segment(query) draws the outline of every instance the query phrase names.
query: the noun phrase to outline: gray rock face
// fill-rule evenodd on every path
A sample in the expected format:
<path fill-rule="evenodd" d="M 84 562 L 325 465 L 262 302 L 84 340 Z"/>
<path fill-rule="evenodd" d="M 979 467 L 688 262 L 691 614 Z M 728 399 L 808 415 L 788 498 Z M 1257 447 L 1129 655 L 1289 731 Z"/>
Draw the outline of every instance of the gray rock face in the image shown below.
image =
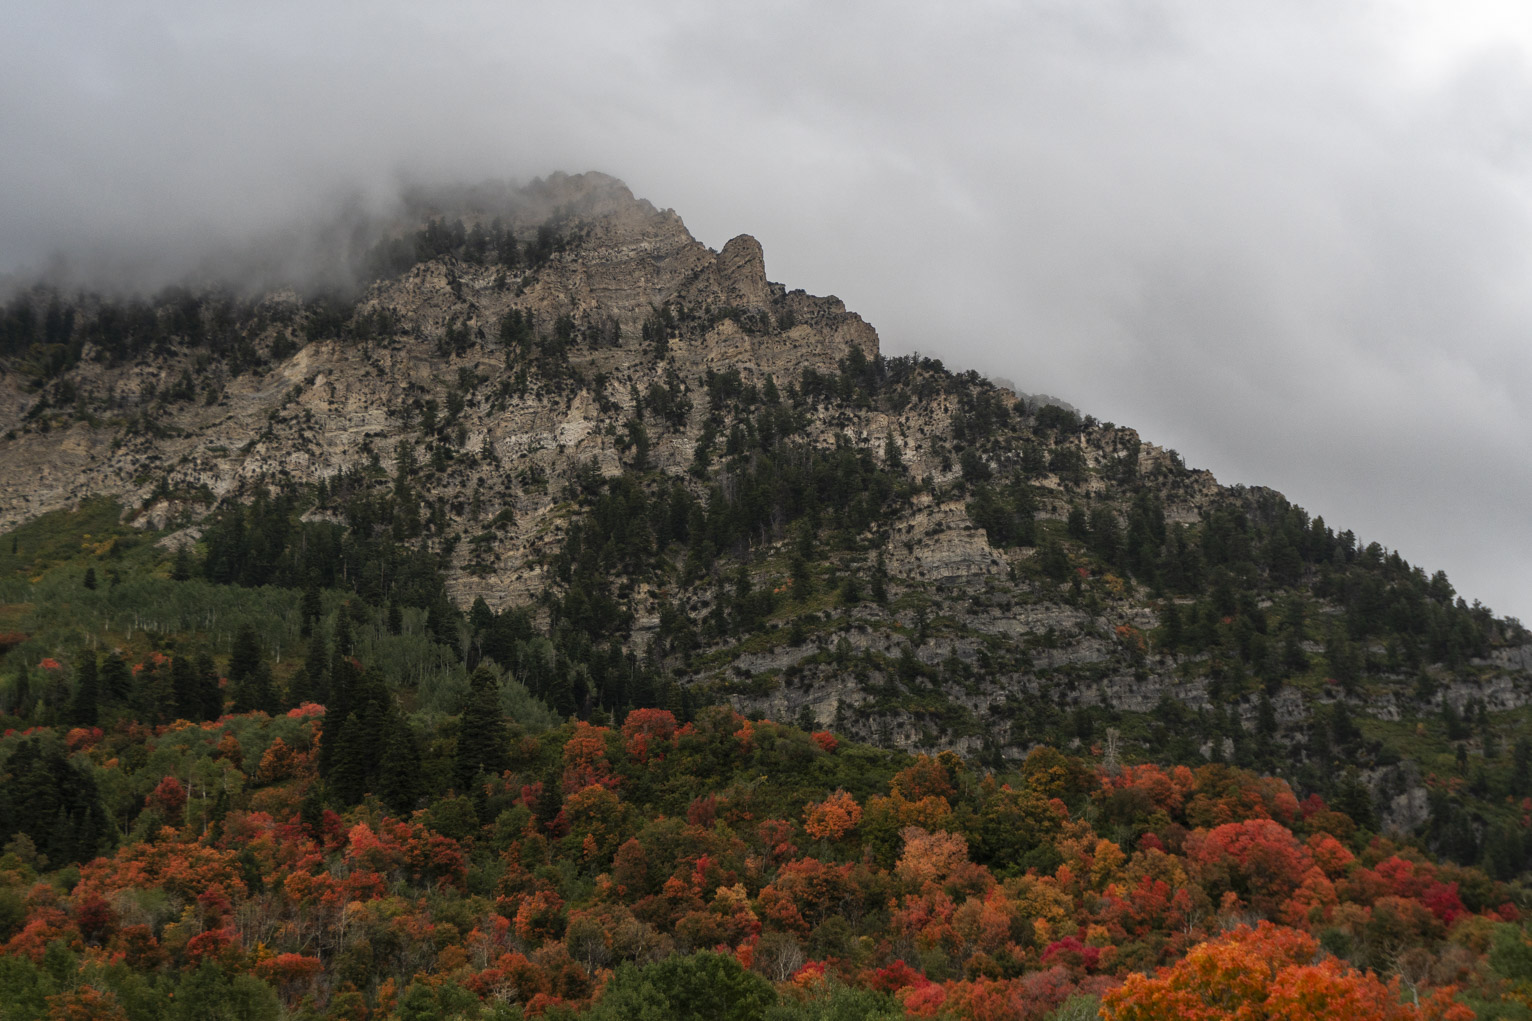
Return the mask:
<path fill-rule="evenodd" d="M 761 309 L 768 308 L 771 299 L 770 286 L 765 273 L 764 256 L 761 246 L 755 238 L 747 234 L 738 236 L 727 243 L 718 256 L 714 265 L 720 288 L 720 296 L 726 305 Z"/>

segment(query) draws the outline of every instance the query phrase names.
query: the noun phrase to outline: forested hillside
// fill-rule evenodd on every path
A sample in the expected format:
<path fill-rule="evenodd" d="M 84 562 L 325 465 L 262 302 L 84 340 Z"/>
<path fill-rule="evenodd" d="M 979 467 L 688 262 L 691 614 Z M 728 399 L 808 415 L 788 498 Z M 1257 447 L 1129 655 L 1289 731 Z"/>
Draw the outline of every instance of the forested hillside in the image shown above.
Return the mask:
<path fill-rule="evenodd" d="M 759 245 L 742 236 L 716 254 L 609 178 L 544 181 L 512 198 L 421 205 L 416 220 L 381 226 L 351 292 L 247 294 L 199 285 L 139 298 L 25 289 L 0 308 L 0 430 L 0 773 L 0 1017 L 785 1017 L 1217 1017 L 1240 1000 L 1274 1016 L 1524 1017 L 1532 1006 L 1532 947 L 1521 924 L 1532 845 L 1532 645 L 1523 626 L 1457 594 L 1448 579 L 1260 489 L 1228 488 L 1134 433 L 921 358 L 881 355 L 874 331 L 841 304 L 768 282 Z"/>

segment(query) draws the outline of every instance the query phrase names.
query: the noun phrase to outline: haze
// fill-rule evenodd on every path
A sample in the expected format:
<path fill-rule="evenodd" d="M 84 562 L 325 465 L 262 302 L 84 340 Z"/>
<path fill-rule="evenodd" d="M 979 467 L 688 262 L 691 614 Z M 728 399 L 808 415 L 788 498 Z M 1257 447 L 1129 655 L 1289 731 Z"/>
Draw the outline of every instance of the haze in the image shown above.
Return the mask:
<path fill-rule="evenodd" d="M 682 217 L 713 248 L 744 231 L 762 240 L 773 280 L 841 297 L 879 328 L 886 352 L 920 351 L 1064 398 L 1101 419 L 1129 424 L 1229 483 L 1268 484 L 1336 526 L 1380 542 L 1505 614 L 1532 614 L 1532 546 L 1528 540 L 1532 304 L 1528 251 L 1532 20 L 1513 5 L 1335 2 L 1213 4 L 1154 0 L 1082 5 L 1062 1 L 936 9 L 930 5 L 626 3 L 496 4 L 131 4 L 10 3 L 0 53 L 0 274 L 66 266 L 88 278 L 168 279 L 250 239 L 268 240 L 346 206 L 382 207 L 404 182 L 458 182 L 599 168 Z"/>

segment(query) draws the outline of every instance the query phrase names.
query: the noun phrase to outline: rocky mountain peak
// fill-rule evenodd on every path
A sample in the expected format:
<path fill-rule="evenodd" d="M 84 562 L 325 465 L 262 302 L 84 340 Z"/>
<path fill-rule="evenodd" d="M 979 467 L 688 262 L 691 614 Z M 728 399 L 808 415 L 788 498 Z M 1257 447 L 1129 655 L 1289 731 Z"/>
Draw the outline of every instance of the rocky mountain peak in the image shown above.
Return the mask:
<path fill-rule="evenodd" d="M 742 234 L 729 241 L 719 254 L 716 263 L 725 296 L 732 304 L 747 307 L 765 307 L 770 300 L 769 285 L 765 271 L 763 250 L 759 242 L 751 235 Z"/>

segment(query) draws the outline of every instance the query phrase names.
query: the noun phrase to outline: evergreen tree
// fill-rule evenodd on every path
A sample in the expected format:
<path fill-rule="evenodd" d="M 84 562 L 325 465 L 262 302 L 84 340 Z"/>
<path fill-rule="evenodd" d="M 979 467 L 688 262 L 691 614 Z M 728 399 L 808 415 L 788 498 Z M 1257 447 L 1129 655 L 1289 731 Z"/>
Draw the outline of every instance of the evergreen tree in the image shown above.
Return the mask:
<path fill-rule="evenodd" d="M 100 685 L 97 661 L 93 652 L 84 653 L 77 670 L 76 687 L 71 709 L 70 717 L 76 725 L 89 727 L 97 724 L 99 717 Z"/>
<path fill-rule="evenodd" d="M 343 609 L 337 616 L 336 627 L 334 639 L 334 652 L 336 657 L 350 657 L 353 652 L 353 638 L 350 617 Z"/>
<path fill-rule="evenodd" d="M 883 605 L 888 601 L 887 585 L 888 573 L 884 553 L 880 550 L 876 559 L 871 581 L 871 596 L 876 603 Z"/>
<path fill-rule="evenodd" d="M 1056 583 L 1061 583 L 1068 579 L 1070 572 L 1070 563 L 1068 555 L 1061 544 L 1049 537 L 1043 544 L 1038 553 L 1038 563 L 1045 576 Z"/>
<path fill-rule="evenodd" d="M 20 663 L 18 667 L 18 671 L 12 686 L 10 702 L 10 710 L 11 714 L 24 719 L 31 716 L 34 706 L 34 698 L 31 688 L 30 677 L 25 663 Z"/>
<path fill-rule="evenodd" d="M 685 956 L 675 955 L 640 968 L 630 963 L 622 964 L 604 988 L 601 997 L 588 1016 L 594 1021 L 640 1018 L 665 1018 L 674 1021 L 698 1021 L 727 1018 L 731 1021 L 763 1021 L 778 999 L 775 990 L 764 977 L 744 969 L 732 954 L 702 952 Z M 847 1012 L 846 1017 L 866 1015 Z"/>
<path fill-rule="evenodd" d="M 205 961 L 200 967 L 186 975 L 176 987 L 172 1010 L 167 1021 L 279 1021 L 284 1015 L 280 999 L 272 987 L 252 974 L 229 975 L 217 962 Z"/>
<path fill-rule="evenodd" d="M 227 673 L 227 678 L 232 685 L 237 685 L 253 673 L 262 660 L 262 652 L 259 638 L 252 625 L 244 624 L 237 633 L 232 646 Z"/>
<path fill-rule="evenodd" d="M 427 616 L 426 629 L 433 641 L 445 646 L 456 653 L 458 649 L 459 632 L 458 613 L 443 594 L 429 605 Z"/>
<path fill-rule="evenodd" d="M 1354 721 L 1345 702 L 1337 701 L 1332 709 L 1330 723 L 1330 730 L 1333 746 L 1339 750 L 1344 750 L 1361 740 L 1362 735 Z"/>
<path fill-rule="evenodd" d="M 479 638 L 494 623 L 495 615 L 481 596 L 476 598 L 469 612 L 469 620 L 470 630 L 473 635 Z"/>
<path fill-rule="evenodd" d="M 326 780 L 328 788 L 332 791 L 342 804 L 352 804 L 360 800 L 366 792 L 367 778 L 367 757 L 366 740 L 360 722 L 353 714 L 337 722 L 333 737 L 334 749 L 331 768 Z"/>
<path fill-rule="evenodd" d="M 560 773 L 556 767 L 550 767 L 542 779 L 540 792 L 534 810 L 534 816 L 544 829 L 549 828 L 563 808 L 563 798 Z"/>
<path fill-rule="evenodd" d="M 280 703 L 269 665 L 259 661 L 250 673 L 234 685 L 234 699 L 233 712 L 238 713 L 258 711 L 274 714 L 278 711 Z"/>
<path fill-rule="evenodd" d="M 1282 662 L 1287 671 L 1291 673 L 1299 673 L 1307 670 L 1309 666 L 1308 656 L 1301 646 L 1301 631 L 1297 629 L 1291 629 L 1286 634 L 1283 644 Z"/>
<path fill-rule="evenodd" d="M 322 614 L 322 604 L 319 590 L 317 585 L 311 583 L 304 592 L 301 610 L 302 618 L 300 633 L 302 637 L 309 637 Z"/>
<path fill-rule="evenodd" d="M 1069 536 L 1074 539 L 1084 542 L 1089 536 L 1089 519 L 1084 508 L 1077 504 L 1071 504 L 1066 521 L 1066 529 Z"/>
<path fill-rule="evenodd" d="M 814 589 L 812 575 L 808 560 L 798 552 L 793 552 L 790 561 L 791 593 L 793 600 L 800 602 L 805 601 L 813 595 Z"/>
<path fill-rule="evenodd" d="M 1532 793 L 1532 739 L 1524 735 L 1518 737 L 1513 747 L 1511 781 L 1511 794 L 1516 797 L 1525 797 Z"/>
<path fill-rule="evenodd" d="M 1263 691 L 1259 699 L 1256 732 L 1263 742 L 1268 743 L 1276 736 L 1278 723 L 1274 706 L 1270 697 Z"/>
<path fill-rule="evenodd" d="M 304 666 L 294 674 L 289 691 L 289 701 L 295 704 L 313 702 L 328 706 L 330 685 L 331 659 L 323 629 L 315 629 L 311 635 Z"/>
<path fill-rule="evenodd" d="M 1159 614 L 1160 625 L 1163 630 L 1161 642 L 1162 650 L 1174 656 L 1183 643 L 1184 637 L 1181 615 L 1177 606 L 1173 600 L 1167 599 L 1162 603 Z"/>
<path fill-rule="evenodd" d="M 1525 857 L 1523 841 L 1518 828 L 1511 824 L 1501 823 L 1486 833 L 1483 849 L 1483 867 L 1494 879 L 1504 882 L 1514 880 L 1524 867 Z"/>
<path fill-rule="evenodd" d="M 56 866 L 94 857 L 107 833 L 109 826 L 92 773 L 70 763 L 58 749 L 46 749 L 36 739 L 22 742 L 0 769 L 0 775 L 8 774 L 8 781 L 0 786 L 0 847 L 19 834 L 26 834 L 40 853 Z"/>
<path fill-rule="evenodd" d="M 1469 729 L 1464 723 L 1457 709 L 1451 702 L 1444 698 L 1442 703 L 1441 714 L 1443 720 L 1445 735 L 1449 741 L 1459 742 L 1469 737 Z"/>
<path fill-rule="evenodd" d="M 171 577 L 174 581 L 182 582 L 190 579 L 193 568 L 188 544 L 184 543 L 178 547 L 172 564 Z"/>
<path fill-rule="evenodd" d="M 135 680 L 134 705 L 140 721 L 152 724 L 166 723 L 175 709 L 172 675 L 151 657 L 144 662 Z"/>
<path fill-rule="evenodd" d="M 1336 786 L 1333 801 L 1335 808 L 1349 816 L 1361 828 L 1369 830 L 1376 828 L 1376 822 L 1371 791 L 1362 780 L 1356 768 L 1352 766 L 1347 768 Z"/>
<path fill-rule="evenodd" d="M 206 720 L 217 720 L 223 715 L 224 703 L 224 696 L 219 683 L 219 677 L 210 656 L 206 653 L 200 653 L 194 663 L 194 669 L 198 707 L 197 717 Z"/>
<path fill-rule="evenodd" d="M 458 793 L 468 793 L 480 771 L 496 776 L 509 767 L 507 730 L 500 705 L 499 688 L 493 675 L 486 667 L 479 666 L 470 677 L 470 689 L 461 713 L 453 776 Z"/>
<path fill-rule="evenodd" d="M 193 720 L 202 719 L 201 712 L 203 706 L 195 667 L 191 658 L 184 654 L 179 654 L 172 660 L 170 672 L 174 714 L 178 719 Z"/>
<path fill-rule="evenodd" d="M 386 804 L 401 814 L 407 814 L 415 808 L 424 792 L 421 768 L 422 764 L 418 744 L 408 722 L 396 717 L 391 722 L 380 772 L 378 791 Z"/>
<path fill-rule="evenodd" d="M 328 692 L 330 701 L 326 703 L 328 711 L 339 718 L 349 714 L 353 707 L 356 690 L 361 680 L 361 673 L 355 661 L 348 655 L 341 652 L 339 642 L 331 657 L 331 669 Z M 345 629 L 338 626 L 337 633 L 338 639 Z"/>
<path fill-rule="evenodd" d="M 350 722 L 355 725 L 349 728 L 358 743 L 355 753 L 359 758 L 362 773 L 366 778 L 368 791 L 375 790 L 383 759 L 383 753 L 393 718 L 391 698 L 379 689 L 366 699 L 359 714 L 354 711 Z"/>

